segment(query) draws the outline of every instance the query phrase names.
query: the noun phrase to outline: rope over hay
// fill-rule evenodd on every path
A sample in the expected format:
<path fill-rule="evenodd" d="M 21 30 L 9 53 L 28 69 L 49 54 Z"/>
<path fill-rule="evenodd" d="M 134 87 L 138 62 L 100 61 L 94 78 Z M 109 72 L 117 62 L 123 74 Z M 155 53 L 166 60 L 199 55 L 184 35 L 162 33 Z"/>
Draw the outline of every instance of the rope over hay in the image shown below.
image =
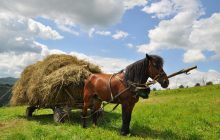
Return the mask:
<path fill-rule="evenodd" d="M 43 108 L 47 108 L 61 105 L 65 105 L 74 106 L 74 104 L 78 102 L 82 102 L 83 96 L 83 92 L 84 80 L 92 73 L 102 73 L 98 66 L 88 62 L 84 60 L 77 59 L 77 57 L 68 55 L 60 54 L 55 54 L 49 56 L 42 61 L 40 61 L 25 68 L 21 75 L 20 79 L 14 84 L 12 91 L 12 97 L 9 103 L 14 106 L 19 105 L 24 105 L 37 106 Z"/>

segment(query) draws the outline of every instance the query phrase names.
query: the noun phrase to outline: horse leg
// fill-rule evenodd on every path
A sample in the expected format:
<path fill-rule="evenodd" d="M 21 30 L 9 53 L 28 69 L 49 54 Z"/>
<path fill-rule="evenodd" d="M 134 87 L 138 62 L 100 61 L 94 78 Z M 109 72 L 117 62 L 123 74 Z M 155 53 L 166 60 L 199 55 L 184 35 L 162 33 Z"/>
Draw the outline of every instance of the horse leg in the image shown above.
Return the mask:
<path fill-rule="evenodd" d="M 89 103 L 88 102 L 84 102 L 83 111 L 82 109 L 82 113 L 83 119 L 82 117 L 83 121 L 83 128 L 86 128 L 86 121 L 87 117 L 86 119 L 87 115 L 87 110 L 89 106 Z"/>
<path fill-rule="evenodd" d="M 83 122 L 83 128 L 87 127 L 86 126 L 87 112 L 88 109 L 90 105 L 91 94 L 90 96 L 89 91 L 87 85 L 88 87 L 88 83 L 85 83 L 84 90 L 84 100 L 83 98 L 84 102 L 84 103 L 82 111 L 82 114 L 83 118 L 82 116 Z"/>
<path fill-rule="evenodd" d="M 131 104 L 126 103 L 122 104 L 122 119 L 123 123 L 122 121 L 121 135 L 126 135 L 130 133 L 129 126 L 130 126 L 131 116 L 134 105 L 135 104 Z"/>
<path fill-rule="evenodd" d="M 96 126 L 97 124 L 97 120 L 100 115 L 101 112 L 97 110 L 99 110 L 101 106 L 101 101 L 97 101 L 97 99 L 96 99 L 93 109 L 93 113 L 94 113 L 92 117 L 93 117 L 93 126 Z"/>
<path fill-rule="evenodd" d="M 34 109 L 37 109 L 37 107 L 31 106 L 30 106 L 26 108 L 26 117 L 32 117 L 32 113 L 36 110 Z"/>

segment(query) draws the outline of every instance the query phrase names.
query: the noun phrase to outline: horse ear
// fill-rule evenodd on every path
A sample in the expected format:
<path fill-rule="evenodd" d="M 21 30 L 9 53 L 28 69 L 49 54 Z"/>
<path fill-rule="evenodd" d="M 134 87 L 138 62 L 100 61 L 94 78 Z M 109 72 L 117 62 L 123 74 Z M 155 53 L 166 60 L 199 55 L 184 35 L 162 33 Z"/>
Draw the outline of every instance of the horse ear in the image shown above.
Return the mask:
<path fill-rule="evenodd" d="M 146 52 L 146 58 L 149 59 L 150 59 L 150 57 Z"/>

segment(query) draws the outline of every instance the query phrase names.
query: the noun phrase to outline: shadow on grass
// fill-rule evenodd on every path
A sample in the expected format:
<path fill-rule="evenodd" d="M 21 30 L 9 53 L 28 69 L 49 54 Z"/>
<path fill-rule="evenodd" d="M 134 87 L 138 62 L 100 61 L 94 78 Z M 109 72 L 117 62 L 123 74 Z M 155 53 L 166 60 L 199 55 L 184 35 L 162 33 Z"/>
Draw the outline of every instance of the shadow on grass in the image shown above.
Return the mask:
<path fill-rule="evenodd" d="M 148 126 L 144 125 L 145 124 L 141 125 L 138 123 L 134 123 L 131 128 L 131 137 L 151 138 L 156 139 L 179 139 L 186 140 L 191 139 L 195 140 L 199 140 L 202 138 L 198 135 L 194 134 L 187 137 L 186 136 L 182 137 L 176 134 L 171 130 L 170 129 L 156 130 L 153 129 Z M 111 131 L 119 132 L 122 123 L 121 119 L 121 115 L 120 113 L 110 112 L 103 112 L 98 121 L 98 127 Z M 35 115 L 32 117 L 27 119 L 30 121 L 36 121 L 43 125 L 49 125 L 47 124 L 54 125 L 59 125 L 59 124 L 54 122 L 53 119 L 53 114 L 43 114 L 39 115 Z M 81 115 L 81 111 L 79 110 L 75 110 L 71 112 L 69 118 L 66 122 L 67 123 L 74 125 L 74 124 L 81 125 L 82 123 Z M 87 127 L 92 127 L 92 118 L 88 118 L 87 121 Z M 27 118 L 24 116 L 19 116 L 22 118 Z M 121 122 L 119 123 L 118 123 L 114 125 L 114 122 Z"/>
<path fill-rule="evenodd" d="M 29 121 L 35 121 L 39 122 L 39 123 L 44 125 L 51 124 L 57 124 L 59 123 L 55 123 L 53 119 L 53 114 L 33 114 L 33 116 L 28 118 L 26 116 L 22 115 L 18 116 L 20 118 L 27 119 Z M 108 126 L 109 123 L 115 119 L 119 119 L 121 116 L 121 114 L 112 112 L 103 112 L 98 121 L 98 126 Z M 65 123 L 76 124 L 82 124 L 81 111 L 82 110 L 74 110 L 68 115 L 70 116 L 66 118 Z M 92 117 L 91 117 L 87 119 L 87 126 L 90 127 L 92 126 Z M 88 112 L 88 116 L 89 114 L 91 112 Z"/>
<path fill-rule="evenodd" d="M 184 136 L 180 136 L 175 133 L 171 130 L 170 129 L 156 130 L 153 129 L 148 126 L 144 125 L 146 126 L 141 126 L 137 123 L 134 123 L 133 127 L 132 128 L 132 132 L 133 136 L 145 138 L 162 139 L 169 140 L 173 140 L 171 139 L 175 140 L 179 139 L 184 140 L 199 140 L 203 139 L 198 135 L 194 134 L 192 135 L 187 136 L 189 137 Z"/>
<path fill-rule="evenodd" d="M 44 125 L 49 124 L 55 124 L 55 122 L 53 120 L 53 114 L 42 114 L 40 115 L 34 115 L 31 117 L 27 118 L 27 117 L 23 115 L 17 116 L 20 118 L 27 119 L 29 121 L 35 121 L 39 122 L 39 123 Z"/>

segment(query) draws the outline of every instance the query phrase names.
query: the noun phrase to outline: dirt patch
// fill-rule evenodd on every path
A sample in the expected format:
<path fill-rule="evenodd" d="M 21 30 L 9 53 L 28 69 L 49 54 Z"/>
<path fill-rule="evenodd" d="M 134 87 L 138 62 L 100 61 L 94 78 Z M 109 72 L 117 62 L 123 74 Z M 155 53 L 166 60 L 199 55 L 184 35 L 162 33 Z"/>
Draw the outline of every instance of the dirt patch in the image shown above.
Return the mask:
<path fill-rule="evenodd" d="M 12 128 L 20 126 L 23 126 L 24 122 L 24 120 L 11 120 L 13 121 L 1 122 L 0 125 L 0 129 L 1 131 Z"/>
<path fill-rule="evenodd" d="M 5 126 L 5 124 L 0 123 L 0 128 Z"/>

